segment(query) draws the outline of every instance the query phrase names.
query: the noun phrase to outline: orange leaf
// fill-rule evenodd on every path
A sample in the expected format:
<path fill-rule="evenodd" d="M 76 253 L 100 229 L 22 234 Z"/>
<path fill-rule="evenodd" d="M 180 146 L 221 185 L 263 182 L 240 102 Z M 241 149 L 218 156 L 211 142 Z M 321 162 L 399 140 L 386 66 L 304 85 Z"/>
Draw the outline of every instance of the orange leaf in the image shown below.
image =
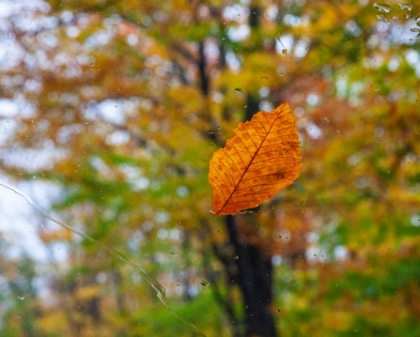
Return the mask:
<path fill-rule="evenodd" d="M 301 169 L 301 156 L 298 136 L 293 115 L 288 103 L 284 103 L 269 113 L 261 111 L 254 115 L 252 119 L 244 124 L 240 123 L 234 131 L 234 136 L 227 141 L 225 146 L 214 153 L 211 159 L 208 178 L 213 190 L 212 208 L 214 213 L 220 215 L 232 214 L 244 209 L 252 208 L 269 199 L 282 189 L 289 185 L 299 176 Z"/>

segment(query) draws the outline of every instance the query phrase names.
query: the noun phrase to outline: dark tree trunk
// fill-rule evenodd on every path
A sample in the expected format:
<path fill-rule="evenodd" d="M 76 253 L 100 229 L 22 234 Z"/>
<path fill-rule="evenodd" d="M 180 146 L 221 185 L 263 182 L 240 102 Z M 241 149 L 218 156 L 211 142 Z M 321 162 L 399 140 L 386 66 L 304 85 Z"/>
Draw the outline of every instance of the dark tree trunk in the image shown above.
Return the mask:
<path fill-rule="evenodd" d="M 199 75 L 200 79 L 201 83 L 200 83 L 202 95 L 206 97 L 209 95 L 209 77 L 207 73 L 207 68 L 206 70 L 207 65 L 204 47 L 205 49 L 205 41 L 200 41 L 199 46 L 199 51 L 198 68 L 200 76 Z"/>
<path fill-rule="evenodd" d="M 248 121 L 252 119 L 253 115 L 259 111 L 259 103 L 260 101 L 257 96 L 256 98 L 254 95 L 249 94 L 248 93 L 246 97 L 246 101 L 245 116 L 244 121 Z"/>
<path fill-rule="evenodd" d="M 235 216 L 230 215 L 225 218 L 226 226 L 229 238 L 229 248 L 227 252 L 221 253 L 215 245 L 214 249 L 215 253 L 223 264 L 229 280 L 228 289 L 233 285 L 238 286 L 241 292 L 245 309 L 245 317 L 238 320 L 231 304 L 218 293 L 219 300 L 225 308 L 232 322 L 234 337 L 238 337 L 244 334 L 246 337 L 277 337 L 274 319 L 272 312 L 272 278 L 273 272 L 270 256 L 264 256 L 256 246 L 240 241 L 240 234 L 235 222 Z M 204 97 L 209 97 L 210 79 L 207 72 L 207 63 L 204 49 L 205 41 L 199 43 L 197 68 L 199 73 L 201 91 Z M 251 95 L 247 95 L 247 107 L 245 111 L 245 120 L 249 120 L 254 112 L 258 111 L 258 100 Z M 259 22 L 260 11 L 256 8 L 252 8 L 252 25 L 257 26 Z M 212 133 L 207 136 L 213 141 L 217 140 Z"/>
<path fill-rule="evenodd" d="M 239 235 L 237 227 L 235 223 L 235 216 L 230 215 L 226 217 L 226 225 L 229 237 L 229 242 L 233 249 L 235 256 L 234 260 L 236 265 L 235 271 L 232 276 L 232 281 L 238 285 L 242 293 L 245 309 L 244 323 L 247 336 L 273 337 L 277 336 L 272 310 L 272 301 L 273 297 L 272 290 L 272 279 L 273 271 L 270 257 L 264 257 L 256 246 L 248 244 L 242 244 L 239 240 Z"/>

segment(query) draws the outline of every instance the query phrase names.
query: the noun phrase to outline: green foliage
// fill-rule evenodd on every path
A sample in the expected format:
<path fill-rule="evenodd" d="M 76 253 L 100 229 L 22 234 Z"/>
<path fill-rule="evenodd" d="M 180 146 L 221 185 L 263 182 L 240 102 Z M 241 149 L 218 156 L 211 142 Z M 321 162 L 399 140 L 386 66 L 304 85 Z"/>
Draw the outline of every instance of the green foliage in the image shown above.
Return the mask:
<path fill-rule="evenodd" d="M 207 181 L 208 162 L 214 150 L 223 145 L 239 122 L 261 109 L 288 101 L 295 113 L 303 152 L 302 173 L 297 182 L 261 207 L 253 234 L 243 231 L 264 253 L 282 261 L 275 269 L 273 313 L 282 336 L 420 336 L 420 249 L 420 188 L 419 39 L 411 29 L 420 5 L 413 1 L 411 12 L 390 1 L 391 13 L 380 12 L 368 1 L 281 1 L 278 7 L 266 1 L 243 2 L 163 0 L 139 1 L 49 1 L 50 10 L 15 13 L 16 17 L 51 22 L 30 31 L 11 18 L 8 33 L 24 56 L 13 55 L 19 61 L 0 68 L 0 95 L 18 104 L 19 115 L 0 115 L 11 135 L 1 145 L 0 172 L 16 179 L 44 181 L 58 185 L 64 192 L 52 207 L 63 220 L 137 263 L 162 284 L 172 309 L 207 336 L 230 336 L 232 321 L 221 298 L 232 304 L 236 316 L 243 316 L 242 298 L 236 288 L 232 293 L 221 262 L 212 253 L 226 244 L 226 234 L 220 220 L 210 214 L 211 189 Z M 46 247 L 53 251 L 55 243 L 65 243 L 70 255 L 64 266 L 52 261 L 38 269 L 28 257 L 12 260 L 6 246 L 1 246 L 1 272 L 7 291 L 1 293 L 1 336 L 193 336 L 193 332 L 166 309 L 137 271 L 85 240 L 48 226 L 38 232 Z M 47 301 L 30 284 L 41 274 L 51 301 Z M 201 286 L 202 279 L 210 279 L 210 286 Z M 42 149 L 49 154 L 46 160 L 40 154 Z M 22 271 L 17 278 L 13 268 Z"/>

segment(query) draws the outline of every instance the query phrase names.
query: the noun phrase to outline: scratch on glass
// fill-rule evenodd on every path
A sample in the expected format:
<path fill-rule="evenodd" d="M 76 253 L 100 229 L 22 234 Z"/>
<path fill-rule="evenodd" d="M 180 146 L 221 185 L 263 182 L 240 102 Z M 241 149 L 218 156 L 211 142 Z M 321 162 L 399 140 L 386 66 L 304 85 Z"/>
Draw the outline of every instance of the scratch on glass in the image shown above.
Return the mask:
<path fill-rule="evenodd" d="M 165 290 L 159 282 L 150 277 L 146 271 L 138 265 L 127 258 L 124 255 L 117 251 L 112 249 L 96 240 L 77 230 L 71 227 L 65 223 L 53 217 L 45 210 L 40 206 L 34 202 L 31 198 L 27 196 L 23 193 L 12 187 L 0 182 L 0 186 L 10 190 L 22 197 L 28 204 L 32 206 L 43 216 L 47 219 L 65 228 L 82 237 L 95 244 L 112 255 L 117 256 L 121 260 L 128 264 L 139 272 L 143 279 L 149 284 L 152 289 L 156 291 L 156 295 L 162 304 L 178 319 L 188 326 L 192 330 L 199 335 L 205 337 L 205 335 L 200 332 L 197 327 L 183 319 L 176 313 L 172 310 L 165 300 Z"/>

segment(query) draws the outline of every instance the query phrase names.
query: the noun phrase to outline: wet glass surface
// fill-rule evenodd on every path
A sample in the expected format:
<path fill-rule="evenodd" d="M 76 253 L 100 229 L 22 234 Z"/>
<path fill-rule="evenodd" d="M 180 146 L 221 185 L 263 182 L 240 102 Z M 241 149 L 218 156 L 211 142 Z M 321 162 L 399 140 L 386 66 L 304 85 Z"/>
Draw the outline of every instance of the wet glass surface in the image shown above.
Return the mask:
<path fill-rule="evenodd" d="M 420 336 L 420 274 L 420 82 L 420 2 L 339 1 L 131 1 L 1 1 L 0 7 L 0 336 L 309 336 Z M 256 208 L 225 216 L 212 214 L 212 189 L 208 181 L 209 160 L 215 151 L 224 146 L 239 124 L 250 120 L 259 111 L 270 111 L 287 101 L 293 111 L 302 152 L 301 171 L 299 179 Z M 270 167 L 269 157 L 263 167 Z"/>

